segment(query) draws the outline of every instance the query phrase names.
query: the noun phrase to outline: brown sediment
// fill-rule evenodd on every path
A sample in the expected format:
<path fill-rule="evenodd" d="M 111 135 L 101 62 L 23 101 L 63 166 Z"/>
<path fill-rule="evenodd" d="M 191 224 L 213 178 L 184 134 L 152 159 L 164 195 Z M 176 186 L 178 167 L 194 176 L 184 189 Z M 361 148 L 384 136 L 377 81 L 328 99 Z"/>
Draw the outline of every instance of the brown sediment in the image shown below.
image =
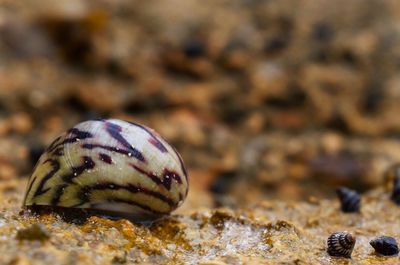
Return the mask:
<path fill-rule="evenodd" d="M 337 200 L 315 200 L 308 202 L 261 201 L 247 208 L 232 209 L 228 208 L 213 209 L 189 207 L 180 209 L 179 215 L 173 214 L 150 223 L 142 224 L 113 216 L 108 212 L 96 212 L 82 209 L 46 207 L 32 207 L 19 213 L 20 209 L 15 203 L 22 200 L 24 181 L 20 179 L 19 183 L 0 183 L 0 198 L 6 191 L 10 200 L 5 202 L 0 217 L 0 249 L 4 254 L 0 256 L 0 263 L 5 263 L 17 258 L 23 259 L 33 257 L 33 262 L 43 262 L 47 264 L 62 263 L 72 259 L 77 264 L 91 264 L 91 260 L 96 259 L 103 265 L 115 260 L 126 259 L 127 264 L 138 263 L 181 264 L 205 264 L 215 262 L 222 264 L 240 263 L 255 264 L 341 264 L 341 258 L 333 258 L 328 255 L 326 241 L 329 235 L 337 231 L 348 231 L 358 239 L 350 260 L 362 264 L 394 264 L 396 257 L 383 258 L 374 254 L 369 242 L 379 234 L 389 235 L 398 239 L 400 235 L 398 223 L 400 212 L 398 206 L 390 200 L 390 194 L 380 188 L 363 195 L 363 205 L 358 213 L 341 213 L 340 204 Z M 15 231 L 26 228 L 35 223 L 43 224 L 48 232 L 49 237 L 45 245 L 32 248 L 29 241 L 14 241 Z M 187 203 L 201 199 L 200 195 L 190 194 Z M 72 251 L 79 251 L 80 255 L 75 257 L 67 255 Z M 11 191 L 3 188 L 14 184 L 16 188 Z M 39 251 L 42 255 L 34 256 Z"/>

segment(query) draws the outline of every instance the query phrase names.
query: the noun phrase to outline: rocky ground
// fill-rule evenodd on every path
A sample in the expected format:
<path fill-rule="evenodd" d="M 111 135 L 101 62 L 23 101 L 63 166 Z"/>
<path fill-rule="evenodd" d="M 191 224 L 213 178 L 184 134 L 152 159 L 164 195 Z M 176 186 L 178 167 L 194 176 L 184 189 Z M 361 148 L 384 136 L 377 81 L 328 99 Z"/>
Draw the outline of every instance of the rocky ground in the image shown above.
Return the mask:
<path fill-rule="evenodd" d="M 22 211 L 20 206 L 25 182 L 20 180 L 3 182 L 0 188 L 0 198 L 3 203 L 0 215 L 0 263 L 13 265 L 38 264 L 202 264 L 214 265 L 227 264 L 399 264 L 399 257 L 385 257 L 377 255 L 368 242 L 379 235 L 388 235 L 400 239 L 400 232 L 398 222 L 400 215 L 399 207 L 390 200 L 388 192 L 381 187 L 363 196 L 360 213 L 341 213 L 338 201 L 326 200 L 314 198 L 304 202 L 288 203 L 276 200 L 261 201 L 240 209 L 219 208 L 211 210 L 191 203 L 202 198 L 196 193 L 191 193 L 185 206 L 172 215 L 147 226 L 132 223 L 126 220 L 111 220 L 99 217 L 91 217 L 83 224 L 66 223 L 55 215 L 44 215 L 36 217 L 27 211 Z M 328 235 L 337 231 L 347 231 L 356 236 L 356 243 L 351 259 L 329 257 L 326 251 Z"/>

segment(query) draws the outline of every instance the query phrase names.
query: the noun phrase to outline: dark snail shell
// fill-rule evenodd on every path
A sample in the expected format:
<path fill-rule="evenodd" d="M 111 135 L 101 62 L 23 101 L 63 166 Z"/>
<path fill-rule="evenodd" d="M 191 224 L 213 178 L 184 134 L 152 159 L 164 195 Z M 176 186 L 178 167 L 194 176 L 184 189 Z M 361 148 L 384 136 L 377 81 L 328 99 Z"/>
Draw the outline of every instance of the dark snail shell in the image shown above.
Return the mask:
<path fill-rule="evenodd" d="M 393 185 L 391 197 L 391 200 L 398 205 L 400 205 L 400 176 L 396 176 L 393 181 Z"/>
<path fill-rule="evenodd" d="M 384 236 L 382 236 L 370 241 L 370 245 L 375 249 L 376 253 L 386 256 L 393 256 L 398 254 L 399 253 L 399 249 L 396 240 L 392 237 Z"/>
<path fill-rule="evenodd" d="M 343 187 L 337 189 L 337 194 L 339 198 L 341 205 L 341 210 L 346 213 L 359 212 L 360 208 L 360 200 L 361 202 L 360 196 L 356 191 Z"/>
<path fill-rule="evenodd" d="M 340 257 L 351 258 L 351 254 L 353 250 L 356 240 L 354 236 L 349 233 L 343 232 L 337 232 L 335 233 L 334 233 L 328 238 L 327 243 L 328 247 L 327 251 L 330 256 Z"/>
<path fill-rule="evenodd" d="M 398 205 L 400 205 L 400 164 L 396 163 L 388 168 L 384 173 L 385 189 L 388 192 L 392 191 L 391 192 L 391 200 Z"/>
<path fill-rule="evenodd" d="M 103 212 L 107 215 L 127 217 L 136 221 L 148 221 L 168 214 L 182 204 L 187 195 L 188 189 L 188 178 L 182 159 L 176 150 L 151 129 L 141 125 L 113 119 L 111 120 L 92 120 L 80 123 L 57 138 L 45 151 L 40 158 L 29 181 L 24 201 L 24 206 L 31 209 L 65 209 L 69 211 L 74 209 L 75 214 L 80 209 L 87 211 Z"/>
<path fill-rule="evenodd" d="M 400 163 L 395 163 L 387 168 L 383 174 L 384 182 L 384 187 L 385 191 L 389 192 L 393 189 L 393 185 L 394 181 L 396 178 L 400 178 Z"/>

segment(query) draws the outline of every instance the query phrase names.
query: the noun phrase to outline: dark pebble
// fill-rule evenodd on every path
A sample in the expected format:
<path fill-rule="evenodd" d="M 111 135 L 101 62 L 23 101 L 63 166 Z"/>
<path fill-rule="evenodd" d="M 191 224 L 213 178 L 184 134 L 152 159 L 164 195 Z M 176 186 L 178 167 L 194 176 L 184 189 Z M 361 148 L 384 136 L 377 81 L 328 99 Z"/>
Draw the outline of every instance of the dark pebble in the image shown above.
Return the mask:
<path fill-rule="evenodd" d="M 325 23 L 319 23 L 314 26 L 314 27 L 312 35 L 314 39 L 318 40 L 316 41 L 324 42 L 329 41 L 333 38 L 334 32 L 332 28 L 329 24 Z"/>
<path fill-rule="evenodd" d="M 191 40 L 186 43 L 184 47 L 184 52 L 187 57 L 192 58 L 196 58 L 205 55 L 206 49 L 204 43 L 198 40 Z"/>
<path fill-rule="evenodd" d="M 266 42 L 264 49 L 265 53 L 269 54 L 272 53 L 279 52 L 283 50 L 289 46 L 289 38 L 285 36 L 278 36 Z"/>
<path fill-rule="evenodd" d="M 210 191 L 215 194 L 224 194 L 228 193 L 232 186 L 233 181 L 237 178 L 237 172 L 235 171 L 228 171 L 222 173 L 216 177 L 214 181 L 209 188 Z"/>

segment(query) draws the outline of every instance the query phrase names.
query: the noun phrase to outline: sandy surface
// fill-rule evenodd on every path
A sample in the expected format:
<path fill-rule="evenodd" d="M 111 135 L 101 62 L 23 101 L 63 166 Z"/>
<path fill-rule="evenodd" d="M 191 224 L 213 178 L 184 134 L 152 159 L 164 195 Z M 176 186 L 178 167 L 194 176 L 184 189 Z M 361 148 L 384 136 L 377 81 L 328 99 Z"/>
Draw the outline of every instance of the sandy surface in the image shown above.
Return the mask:
<path fill-rule="evenodd" d="M 180 212 L 148 226 L 138 225 L 125 220 L 110 220 L 99 217 L 92 217 L 85 223 L 79 225 L 65 222 L 55 215 L 32 216 L 29 212 L 22 212 L 20 207 L 25 181 L 10 181 L 1 184 L 0 199 L 6 203 L 2 205 L 0 217 L 0 264 L 133 264 L 137 263 L 182 264 L 369 264 L 395 264 L 400 262 L 398 257 L 385 258 L 375 255 L 368 241 L 379 235 L 393 236 L 398 239 L 400 235 L 398 223 L 400 216 L 399 208 L 389 200 L 389 195 L 382 190 L 376 190 L 363 196 L 362 201 L 361 212 L 356 214 L 345 214 L 340 212 L 338 201 L 312 199 L 308 202 L 286 203 L 275 201 L 261 201 L 249 209 L 230 210 L 225 208 L 215 209 L 197 208 L 193 206 L 189 212 L 187 204 Z M 335 231 L 348 231 L 356 235 L 357 241 L 351 260 L 329 257 L 326 251 L 326 238 Z M 41 225 L 35 235 L 20 236 L 29 234 L 25 229 L 32 230 L 35 224 Z"/>

